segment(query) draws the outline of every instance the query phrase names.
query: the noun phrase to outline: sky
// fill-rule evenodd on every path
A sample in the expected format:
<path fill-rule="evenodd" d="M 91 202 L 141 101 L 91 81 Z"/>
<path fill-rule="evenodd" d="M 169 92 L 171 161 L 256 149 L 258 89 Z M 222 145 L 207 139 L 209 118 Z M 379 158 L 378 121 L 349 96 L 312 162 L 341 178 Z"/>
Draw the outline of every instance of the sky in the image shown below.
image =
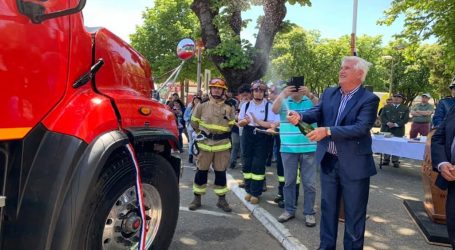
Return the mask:
<path fill-rule="evenodd" d="M 308 30 L 320 30 L 322 38 L 337 38 L 343 35 L 350 35 L 352 30 L 353 0 L 312 0 L 312 7 L 302 7 L 298 5 L 287 5 L 287 14 L 285 19 L 297 24 Z M 86 6 L 83 11 L 86 26 L 92 27 L 97 26 L 105 27 L 129 43 L 128 35 L 135 32 L 136 25 L 142 24 L 142 13 L 146 7 L 153 7 L 153 0 L 131 0 L 127 1 L 123 0 L 88 0 Z M 394 22 L 392 26 L 380 26 L 376 24 L 377 20 L 383 17 L 383 13 L 389 6 L 392 0 L 358 0 L 357 35 L 383 35 L 383 43 L 385 44 L 392 39 L 392 35 L 399 33 L 403 27 L 403 19 L 401 18 Z M 242 38 L 248 39 L 254 43 L 254 29 L 256 18 L 262 14 L 262 7 L 254 7 L 241 15 L 245 19 L 253 19 L 247 29 L 242 32 Z"/>

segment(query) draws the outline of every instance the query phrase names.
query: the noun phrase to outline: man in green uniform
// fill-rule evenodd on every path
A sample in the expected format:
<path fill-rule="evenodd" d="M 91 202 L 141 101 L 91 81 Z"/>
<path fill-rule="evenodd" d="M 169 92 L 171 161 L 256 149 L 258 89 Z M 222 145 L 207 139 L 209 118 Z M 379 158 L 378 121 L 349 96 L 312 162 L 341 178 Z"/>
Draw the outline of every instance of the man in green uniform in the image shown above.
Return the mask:
<path fill-rule="evenodd" d="M 384 107 L 381 113 L 381 132 L 390 132 L 394 136 L 399 137 L 403 137 L 405 134 L 405 125 L 409 119 L 409 108 L 405 105 L 402 104 L 404 96 L 400 93 L 398 93 L 393 95 L 393 104 L 388 106 Z M 399 156 L 392 156 L 393 167 L 399 168 Z M 385 154 L 384 157 L 383 165 L 388 165 L 390 161 L 390 155 Z"/>

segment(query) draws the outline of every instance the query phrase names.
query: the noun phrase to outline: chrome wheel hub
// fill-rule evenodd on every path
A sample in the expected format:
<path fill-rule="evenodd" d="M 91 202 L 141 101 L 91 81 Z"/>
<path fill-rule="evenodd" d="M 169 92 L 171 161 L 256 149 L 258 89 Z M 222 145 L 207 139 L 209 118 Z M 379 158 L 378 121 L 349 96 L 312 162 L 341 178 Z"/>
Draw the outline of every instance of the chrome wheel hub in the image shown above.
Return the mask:
<path fill-rule="evenodd" d="M 143 222 L 141 218 L 137 200 L 136 191 L 135 186 L 129 188 L 116 199 L 106 219 L 103 231 L 102 242 L 103 249 L 107 250 L 118 249 L 132 249 L 137 248 L 140 237 L 141 228 Z M 162 212 L 162 204 L 160 196 L 157 189 L 152 185 L 143 183 L 143 191 L 146 219 L 145 224 L 148 229 L 146 235 L 146 248 L 150 247 L 158 231 L 161 220 Z"/>

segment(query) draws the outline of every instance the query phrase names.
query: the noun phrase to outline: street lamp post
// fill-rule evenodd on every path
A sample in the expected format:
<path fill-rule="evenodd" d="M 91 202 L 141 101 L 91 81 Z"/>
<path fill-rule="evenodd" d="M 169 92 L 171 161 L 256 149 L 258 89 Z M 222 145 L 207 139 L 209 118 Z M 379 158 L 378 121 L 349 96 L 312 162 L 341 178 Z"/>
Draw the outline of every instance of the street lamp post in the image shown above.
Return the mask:
<path fill-rule="evenodd" d="M 381 57 L 386 60 L 390 60 L 391 62 L 390 80 L 389 91 L 389 96 L 393 95 L 392 94 L 393 88 L 393 74 L 394 62 L 394 58 L 392 56 L 388 55 Z"/>

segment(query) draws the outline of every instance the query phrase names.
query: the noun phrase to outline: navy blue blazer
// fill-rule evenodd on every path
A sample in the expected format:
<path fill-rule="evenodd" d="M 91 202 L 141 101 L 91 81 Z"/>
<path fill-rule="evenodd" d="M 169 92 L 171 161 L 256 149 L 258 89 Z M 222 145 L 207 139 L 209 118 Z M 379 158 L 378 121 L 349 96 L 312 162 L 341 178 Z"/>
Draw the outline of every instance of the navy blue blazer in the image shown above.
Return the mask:
<path fill-rule="evenodd" d="M 445 118 L 439 126 L 432 137 L 431 146 L 431 154 L 433 170 L 438 172 L 437 167 L 441 162 L 451 162 L 451 146 L 455 136 L 455 105 L 447 114 Z M 436 180 L 436 185 L 440 188 L 444 190 L 448 188 L 448 182 L 439 174 Z"/>
<path fill-rule="evenodd" d="M 379 102 L 379 98 L 362 86 L 360 88 L 349 101 L 346 106 L 340 117 L 338 127 L 335 123 L 341 99 L 340 87 L 327 88 L 323 93 L 319 101 L 319 104 L 308 110 L 300 113 L 303 121 L 309 123 L 317 123 L 319 127 L 331 127 L 331 135 L 318 142 L 316 153 L 316 161 L 320 164 L 326 152 L 331 138 L 335 143 L 340 166 L 339 175 L 352 180 L 362 179 L 377 174 L 371 148 L 372 142 L 370 131 L 376 119 Z M 321 170 L 328 172 L 331 166 L 325 166 L 321 163 Z"/>

